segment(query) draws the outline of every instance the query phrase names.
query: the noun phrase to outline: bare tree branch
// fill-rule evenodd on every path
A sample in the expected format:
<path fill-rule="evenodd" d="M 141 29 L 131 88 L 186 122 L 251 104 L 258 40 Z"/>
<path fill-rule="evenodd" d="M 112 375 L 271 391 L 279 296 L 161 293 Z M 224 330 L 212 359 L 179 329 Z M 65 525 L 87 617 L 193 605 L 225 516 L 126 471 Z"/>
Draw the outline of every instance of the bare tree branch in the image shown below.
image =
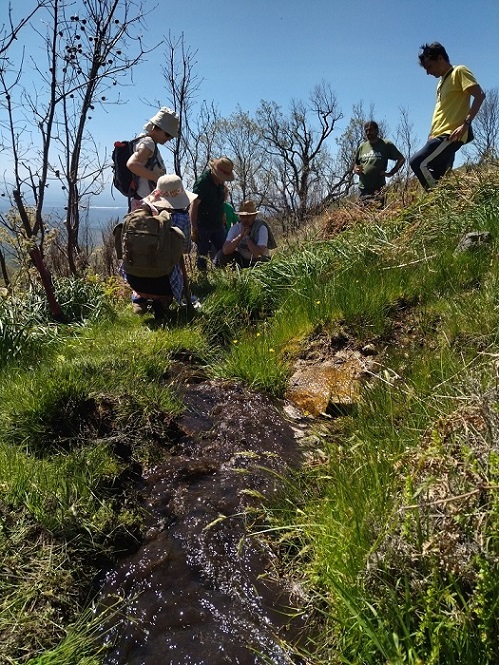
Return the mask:
<path fill-rule="evenodd" d="M 325 160 L 328 156 L 326 141 L 335 129 L 335 125 L 342 117 L 334 93 L 325 81 L 313 88 L 308 103 L 292 100 L 287 117 L 275 102 L 262 102 L 257 112 L 257 118 L 265 145 L 266 150 L 276 174 L 275 185 L 281 197 L 284 208 L 289 216 L 299 221 L 305 217 L 310 204 L 313 188 L 320 180 Z"/>
<path fill-rule="evenodd" d="M 473 126 L 474 140 L 467 148 L 466 152 L 479 162 L 481 163 L 495 160 L 499 158 L 499 91 L 497 87 L 486 91 L 486 98 L 482 105 L 478 114 L 473 121 Z"/>
<path fill-rule="evenodd" d="M 45 64 L 37 57 L 30 57 L 31 70 L 28 74 L 26 67 L 16 69 L 7 57 L 0 73 L 0 90 L 5 93 L 0 103 L 7 109 L 7 121 L 3 126 L 7 133 L 3 138 L 14 163 L 14 187 L 23 200 L 32 200 L 37 214 L 32 231 L 43 253 L 44 231 L 44 209 L 47 190 L 51 184 L 58 183 L 66 198 L 66 252 L 69 271 L 76 275 L 79 269 L 79 253 L 80 208 L 86 196 L 101 192 L 104 185 L 105 156 L 100 156 L 90 130 L 93 112 L 96 108 L 121 103 L 118 78 L 129 77 L 134 66 L 158 45 L 143 46 L 141 32 L 144 16 L 142 5 L 131 0 L 85 0 L 80 7 L 82 15 L 75 14 L 75 4 L 70 0 L 44 0 L 36 5 L 42 20 L 35 26 L 26 21 L 23 25 L 32 29 L 36 48 L 44 44 L 47 59 Z M 23 84 L 24 76 L 35 74 L 33 90 Z M 3 45 L 15 43 L 5 35 Z"/>
<path fill-rule="evenodd" d="M 13 20 L 12 11 L 12 4 L 9 2 L 8 9 L 8 26 L 2 25 L 0 28 L 0 56 L 7 52 L 14 41 L 18 40 L 18 35 L 23 28 L 28 25 L 36 13 L 41 9 L 47 6 L 50 2 L 50 0 L 38 0 L 32 10 L 24 17 L 16 21 Z M 0 64 L 4 58 L 0 57 Z"/>
<path fill-rule="evenodd" d="M 195 73 L 197 51 L 192 51 L 185 43 L 183 32 L 177 40 L 170 34 L 165 38 L 167 45 L 166 60 L 167 64 L 162 69 L 173 109 L 179 117 L 179 135 L 173 142 L 174 169 L 176 174 L 182 177 L 182 166 L 189 151 L 189 143 L 199 138 L 193 134 L 191 124 L 196 95 L 202 82 Z"/>

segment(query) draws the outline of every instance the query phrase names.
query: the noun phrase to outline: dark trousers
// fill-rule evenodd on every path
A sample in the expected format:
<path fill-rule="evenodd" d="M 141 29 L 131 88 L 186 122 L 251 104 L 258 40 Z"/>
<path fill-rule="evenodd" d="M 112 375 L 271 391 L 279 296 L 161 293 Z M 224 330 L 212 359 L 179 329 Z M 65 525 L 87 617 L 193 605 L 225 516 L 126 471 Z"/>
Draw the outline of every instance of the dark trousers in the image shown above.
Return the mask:
<path fill-rule="evenodd" d="M 218 252 L 215 258 L 215 264 L 219 267 L 226 267 L 230 265 L 236 265 L 242 268 L 248 268 L 255 265 L 255 264 L 265 262 L 270 260 L 270 256 L 264 256 L 249 259 L 244 257 L 236 249 L 232 254 L 226 255 L 221 251 Z"/>
<path fill-rule="evenodd" d="M 448 170 L 452 169 L 456 152 L 462 147 L 463 143 L 456 141 L 448 141 L 448 135 L 442 135 L 429 140 L 423 148 L 413 155 L 410 159 L 410 164 L 411 168 L 423 187 L 428 190 L 436 184 Z"/>
<path fill-rule="evenodd" d="M 229 265 L 237 264 L 241 268 L 248 268 L 255 262 L 248 259 L 244 258 L 239 252 L 235 251 L 232 254 L 226 255 L 221 251 L 217 254 L 215 263 L 219 267 L 225 267 Z"/>
<path fill-rule="evenodd" d="M 199 270 L 206 271 L 207 265 L 207 258 L 210 254 L 210 250 L 213 250 L 213 257 L 222 247 L 226 238 L 226 229 L 224 225 L 213 228 L 207 228 L 200 225 L 198 227 L 197 252 L 197 266 Z"/>

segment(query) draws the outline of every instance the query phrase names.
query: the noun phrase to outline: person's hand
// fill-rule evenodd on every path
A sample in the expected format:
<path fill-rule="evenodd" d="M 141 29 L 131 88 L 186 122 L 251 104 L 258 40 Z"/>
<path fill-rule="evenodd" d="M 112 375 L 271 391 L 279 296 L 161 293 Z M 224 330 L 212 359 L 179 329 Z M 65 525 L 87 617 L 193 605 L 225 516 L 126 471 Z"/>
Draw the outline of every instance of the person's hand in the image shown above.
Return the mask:
<path fill-rule="evenodd" d="M 249 240 L 251 229 L 245 228 L 241 233 L 239 241 L 239 243 L 243 243 L 247 244 L 248 239 Z"/>
<path fill-rule="evenodd" d="M 156 164 L 152 170 L 153 178 L 151 178 L 153 181 L 157 183 L 157 180 L 162 176 L 166 174 L 166 173 L 165 169 Z"/>
<path fill-rule="evenodd" d="M 460 141 L 464 133 L 468 128 L 469 130 L 469 126 L 463 123 L 462 125 L 457 128 L 450 134 L 449 139 L 450 142 Z"/>

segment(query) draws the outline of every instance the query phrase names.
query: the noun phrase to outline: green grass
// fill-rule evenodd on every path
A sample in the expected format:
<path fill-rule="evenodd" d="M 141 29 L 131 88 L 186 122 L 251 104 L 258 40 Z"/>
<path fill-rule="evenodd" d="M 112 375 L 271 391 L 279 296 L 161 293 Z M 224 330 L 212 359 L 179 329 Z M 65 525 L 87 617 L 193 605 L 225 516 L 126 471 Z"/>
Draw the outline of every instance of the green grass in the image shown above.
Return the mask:
<path fill-rule="evenodd" d="M 4 636 L 0 650 L 1 662 L 66 663 L 99 663 L 94 644 L 96 622 L 82 613 L 90 600 L 93 582 L 100 563 L 136 545 L 143 518 L 128 472 L 136 464 L 151 464 L 161 453 L 159 442 L 168 447 L 170 420 L 184 408 L 173 386 L 169 368 L 176 356 L 193 357 L 202 365 L 211 354 L 202 334 L 190 325 L 173 329 L 151 326 L 126 311 L 74 326 L 58 328 L 48 324 L 52 334 L 43 348 L 32 328 L 21 343 L 22 352 L 5 366 L 0 387 L 0 486 L 3 494 L 0 504 L 0 543 L 4 581 L 0 593 L 0 630 Z M 25 353 L 33 346 L 34 353 Z"/>
<path fill-rule="evenodd" d="M 491 404 L 466 388 L 471 378 L 484 372 L 481 366 L 464 367 L 443 353 L 430 367 L 428 362 L 416 365 L 410 383 L 384 381 L 367 390 L 355 415 L 345 420 L 333 439 L 326 433 L 317 441 L 323 463 L 312 467 L 299 483 L 286 506 L 268 516 L 271 524 L 277 527 L 292 570 L 299 570 L 310 593 L 311 605 L 324 611 L 313 662 L 372 663 L 494 663 L 497 641 L 497 572 L 497 543 L 482 537 L 496 532 L 498 524 L 488 509 L 496 507 L 499 495 L 495 469 L 491 464 L 497 431 L 496 416 L 487 423 L 491 432 L 474 432 L 474 438 L 458 438 L 422 453 L 420 446 L 436 423 L 452 422 L 451 414 L 465 405 L 475 405 L 486 413 Z M 431 512 L 425 508 L 426 491 L 442 482 L 450 482 L 454 495 L 480 494 L 485 505 L 464 502 L 464 513 L 443 510 L 454 505 L 445 494 L 441 509 L 445 517 L 438 519 L 439 500 Z M 453 548 L 444 548 L 455 536 L 462 545 L 462 573 L 456 573 Z M 401 507 L 411 504 L 415 506 L 405 513 Z M 483 532 L 477 536 L 479 523 Z"/>
<path fill-rule="evenodd" d="M 499 646 L 498 609 L 499 587 L 499 395 L 497 381 L 499 310 L 496 227 L 499 214 L 499 183 L 495 171 L 455 174 L 433 192 L 418 196 L 401 211 L 360 219 L 334 238 L 291 242 L 268 263 L 248 271 L 213 271 L 207 276 L 192 275 L 193 291 L 203 294 L 203 311 L 190 321 L 180 313 L 165 326 L 134 316 L 97 282 L 70 281 L 57 285 L 69 324 L 60 327 L 49 321 L 41 294 L 33 292 L 0 303 L 0 488 L 0 546 L 3 576 L 0 591 L 0 660 L 18 665 L 95 664 L 101 662 L 94 639 L 98 626 L 88 611 L 95 556 L 115 558 L 139 538 L 143 520 L 128 473 L 133 466 L 152 464 L 171 443 L 169 425 L 183 407 L 174 382 L 177 361 L 190 363 L 210 377 L 239 380 L 272 396 L 283 397 L 295 360 L 312 339 L 341 338 L 358 351 L 370 342 L 379 352 L 356 407 L 346 415 L 313 422 L 304 443 L 307 454 L 305 465 L 285 481 L 286 491 L 254 526 L 279 554 L 281 572 L 303 588 L 303 608 L 316 628 L 308 645 L 310 664 L 395 665 L 493 665 Z M 455 253 L 461 235 L 470 230 L 488 230 L 494 235 L 492 244 L 477 251 Z"/>

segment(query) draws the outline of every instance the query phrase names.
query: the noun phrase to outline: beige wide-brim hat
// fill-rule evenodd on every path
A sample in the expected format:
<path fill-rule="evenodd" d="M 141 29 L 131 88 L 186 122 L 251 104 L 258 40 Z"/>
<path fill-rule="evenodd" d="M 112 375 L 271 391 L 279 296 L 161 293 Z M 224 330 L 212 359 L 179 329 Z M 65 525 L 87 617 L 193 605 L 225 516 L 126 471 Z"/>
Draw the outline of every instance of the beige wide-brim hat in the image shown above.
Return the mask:
<path fill-rule="evenodd" d="M 233 162 L 227 157 L 223 157 L 211 160 L 209 164 L 210 168 L 217 178 L 222 181 L 233 181 L 235 177 L 233 170 L 234 166 Z"/>
<path fill-rule="evenodd" d="M 162 107 L 144 126 L 144 130 L 147 132 L 151 131 L 154 125 L 158 127 L 174 138 L 178 137 L 179 131 L 179 119 L 177 114 L 171 109 L 167 107 Z"/>
<path fill-rule="evenodd" d="M 185 189 L 180 177 L 174 174 L 167 174 L 162 176 L 158 179 L 156 187 L 146 201 L 153 204 L 156 208 L 177 209 L 181 210 L 188 207 L 193 200 L 197 198 L 197 194 Z"/>
<path fill-rule="evenodd" d="M 252 216 L 256 216 L 259 212 L 256 207 L 256 204 L 252 200 L 248 200 L 241 203 L 238 213 L 237 213 L 239 217 Z"/>

